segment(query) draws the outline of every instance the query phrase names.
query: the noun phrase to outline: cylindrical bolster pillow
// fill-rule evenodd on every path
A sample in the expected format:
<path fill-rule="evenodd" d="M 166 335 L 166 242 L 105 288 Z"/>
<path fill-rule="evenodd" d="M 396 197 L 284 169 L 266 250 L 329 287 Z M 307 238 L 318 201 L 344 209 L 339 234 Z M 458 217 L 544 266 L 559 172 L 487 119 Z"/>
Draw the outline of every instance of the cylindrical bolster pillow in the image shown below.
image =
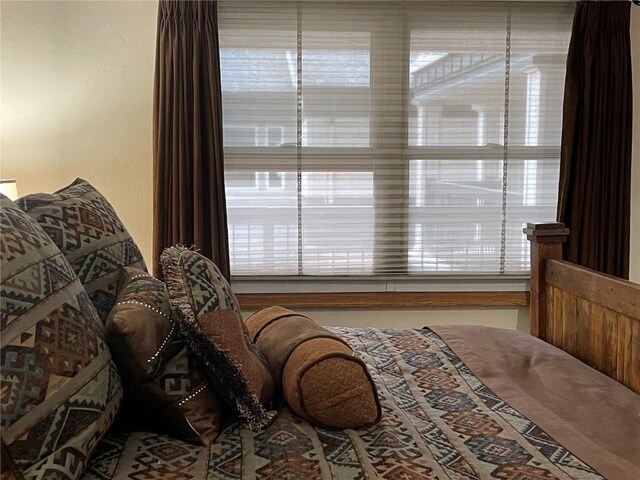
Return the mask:
<path fill-rule="evenodd" d="M 380 420 L 381 409 L 375 385 L 364 362 L 356 356 L 350 346 L 337 335 L 315 323 L 310 319 L 282 307 L 270 307 L 257 312 L 247 320 L 248 333 L 269 362 L 272 373 L 282 391 L 285 401 L 295 413 L 311 422 L 323 427 L 337 429 L 365 427 L 376 423 Z"/>

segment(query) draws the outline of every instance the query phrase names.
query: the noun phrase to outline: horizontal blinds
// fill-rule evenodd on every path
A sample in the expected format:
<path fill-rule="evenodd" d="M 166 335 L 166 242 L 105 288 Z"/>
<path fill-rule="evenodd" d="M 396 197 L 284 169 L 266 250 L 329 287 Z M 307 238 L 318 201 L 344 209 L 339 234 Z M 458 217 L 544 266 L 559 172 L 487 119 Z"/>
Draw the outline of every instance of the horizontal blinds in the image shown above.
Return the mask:
<path fill-rule="evenodd" d="M 561 3 L 373 3 L 236 1 L 218 2 L 229 232 L 233 275 L 377 275 L 449 273 L 518 273 L 528 270 L 528 248 L 521 231 L 526 222 L 555 219 L 564 71 L 574 5 Z"/>

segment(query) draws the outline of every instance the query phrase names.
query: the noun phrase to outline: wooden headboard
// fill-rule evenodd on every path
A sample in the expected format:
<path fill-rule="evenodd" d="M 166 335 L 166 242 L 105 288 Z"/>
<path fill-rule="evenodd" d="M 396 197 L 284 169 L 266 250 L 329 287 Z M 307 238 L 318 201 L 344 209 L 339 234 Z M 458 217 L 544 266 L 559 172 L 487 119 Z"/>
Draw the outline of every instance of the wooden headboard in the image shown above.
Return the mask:
<path fill-rule="evenodd" d="M 523 231 L 531 242 L 531 293 L 530 302 L 531 334 L 567 352 L 594 368 L 640 394 L 640 285 L 591 270 L 562 260 L 562 244 L 570 233 L 561 223 L 548 224 L 529 224 Z"/>

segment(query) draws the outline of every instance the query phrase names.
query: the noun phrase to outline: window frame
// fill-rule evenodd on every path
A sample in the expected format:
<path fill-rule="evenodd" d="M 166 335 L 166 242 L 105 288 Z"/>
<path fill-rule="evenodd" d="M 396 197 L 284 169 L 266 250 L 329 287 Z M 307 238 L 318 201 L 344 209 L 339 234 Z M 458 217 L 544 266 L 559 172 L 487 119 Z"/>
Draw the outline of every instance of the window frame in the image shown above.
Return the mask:
<path fill-rule="evenodd" d="M 382 40 L 376 37 L 376 30 L 367 32 L 371 35 L 370 52 L 370 91 L 371 105 L 369 113 L 369 147 L 332 147 L 302 146 L 301 150 L 304 157 L 305 172 L 325 172 L 320 162 L 314 162 L 314 154 L 324 158 L 329 154 L 339 155 L 352 153 L 372 157 L 393 153 L 390 157 L 401 158 L 404 165 L 394 167 L 404 169 L 403 178 L 406 183 L 402 191 L 405 212 L 402 217 L 404 227 L 403 270 L 391 275 L 375 274 L 384 271 L 384 260 L 388 257 L 374 237 L 374 265 L 372 274 L 334 275 L 232 275 L 235 283 L 248 285 L 255 281 L 273 284 L 286 284 L 293 279 L 297 282 L 307 282 L 310 288 L 328 282 L 337 288 L 341 285 L 372 280 L 389 288 L 390 282 L 395 286 L 397 281 L 422 281 L 434 279 L 441 280 L 451 278 L 460 280 L 471 279 L 488 282 L 500 279 L 505 281 L 505 288 L 528 277 L 528 272 L 495 274 L 489 273 L 448 272 L 410 273 L 409 268 L 409 245 L 408 241 L 409 219 L 409 166 L 412 160 L 457 160 L 475 162 L 479 160 L 502 160 L 504 146 L 499 144 L 489 144 L 477 146 L 410 146 L 409 117 L 410 113 L 409 98 L 405 91 L 410 87 L 410 41 L 412 25 L 405 12 L 399 17 L 402 30 L 402 40 L 398 45 L 398 54 L 401 64 L 396 85 L 404 100 L 402 108 L 402 126 L 393 142 L 404 147 L 385 148 L 375 143 L 378 138 L 388 139 L 388 132 L 384 136 L 377 133 L 384 127 L 384 114 L 378 114 L 385 109 L 377 98 L 376 93 L 382 84 L 388 89 L 388 79 L 382 83 L 376 73 L 376 67 L 384 64 L 383 60 L 390 57 L 379 53 L 390 48 L 386 43 L 383 50 L 375 46 Z M 282 149 L 291 150 L 290 158 L 278 166 L 278 172 L 296 172 L 298 167 L 295 153 L 297 145 L 286 144 L 279 146 L 259 146 L 251 147 L 225 146 L 225 170 L 236 172 L 245 170 L 258 171 L 265 168 L 257 161 L 251 163 L 251 158 L 258 159 Z M 557 162 L 560 154 L 560 146 L 518 146 L 509 146 L 509 160 L 534 160 L 540 162 Z M 373 161 L 356 160 L 341 168 L 334 164 L 331 172 L 363 172 L 372 173 L 374 178 L 373 191 L 374 197 L 385 190 L 377 186 Z M 375 232 L 381 233 L 383 229 L 376 226 Z M 380 69 L 386 72 L 390 70 L 388 66 Z M 396 255 L 394 265 L 398 264 Z"/>

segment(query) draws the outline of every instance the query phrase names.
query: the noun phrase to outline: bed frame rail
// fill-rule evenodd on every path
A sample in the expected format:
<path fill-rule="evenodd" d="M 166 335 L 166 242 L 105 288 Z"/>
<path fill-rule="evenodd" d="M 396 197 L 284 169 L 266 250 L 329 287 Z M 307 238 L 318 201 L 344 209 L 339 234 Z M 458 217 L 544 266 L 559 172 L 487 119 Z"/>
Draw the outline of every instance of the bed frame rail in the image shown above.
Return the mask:
<path fill-rule="evenodd" d="M 591 270 L 562 260 L 562 245 L 570 232 L 560 223 L 548 224 L 530 224 L 523 230 L 531 242 L 531 288 L 530 309 L 532 334 L 569 353 L 594 368 L 640 394 L 640 285 Z"/>

